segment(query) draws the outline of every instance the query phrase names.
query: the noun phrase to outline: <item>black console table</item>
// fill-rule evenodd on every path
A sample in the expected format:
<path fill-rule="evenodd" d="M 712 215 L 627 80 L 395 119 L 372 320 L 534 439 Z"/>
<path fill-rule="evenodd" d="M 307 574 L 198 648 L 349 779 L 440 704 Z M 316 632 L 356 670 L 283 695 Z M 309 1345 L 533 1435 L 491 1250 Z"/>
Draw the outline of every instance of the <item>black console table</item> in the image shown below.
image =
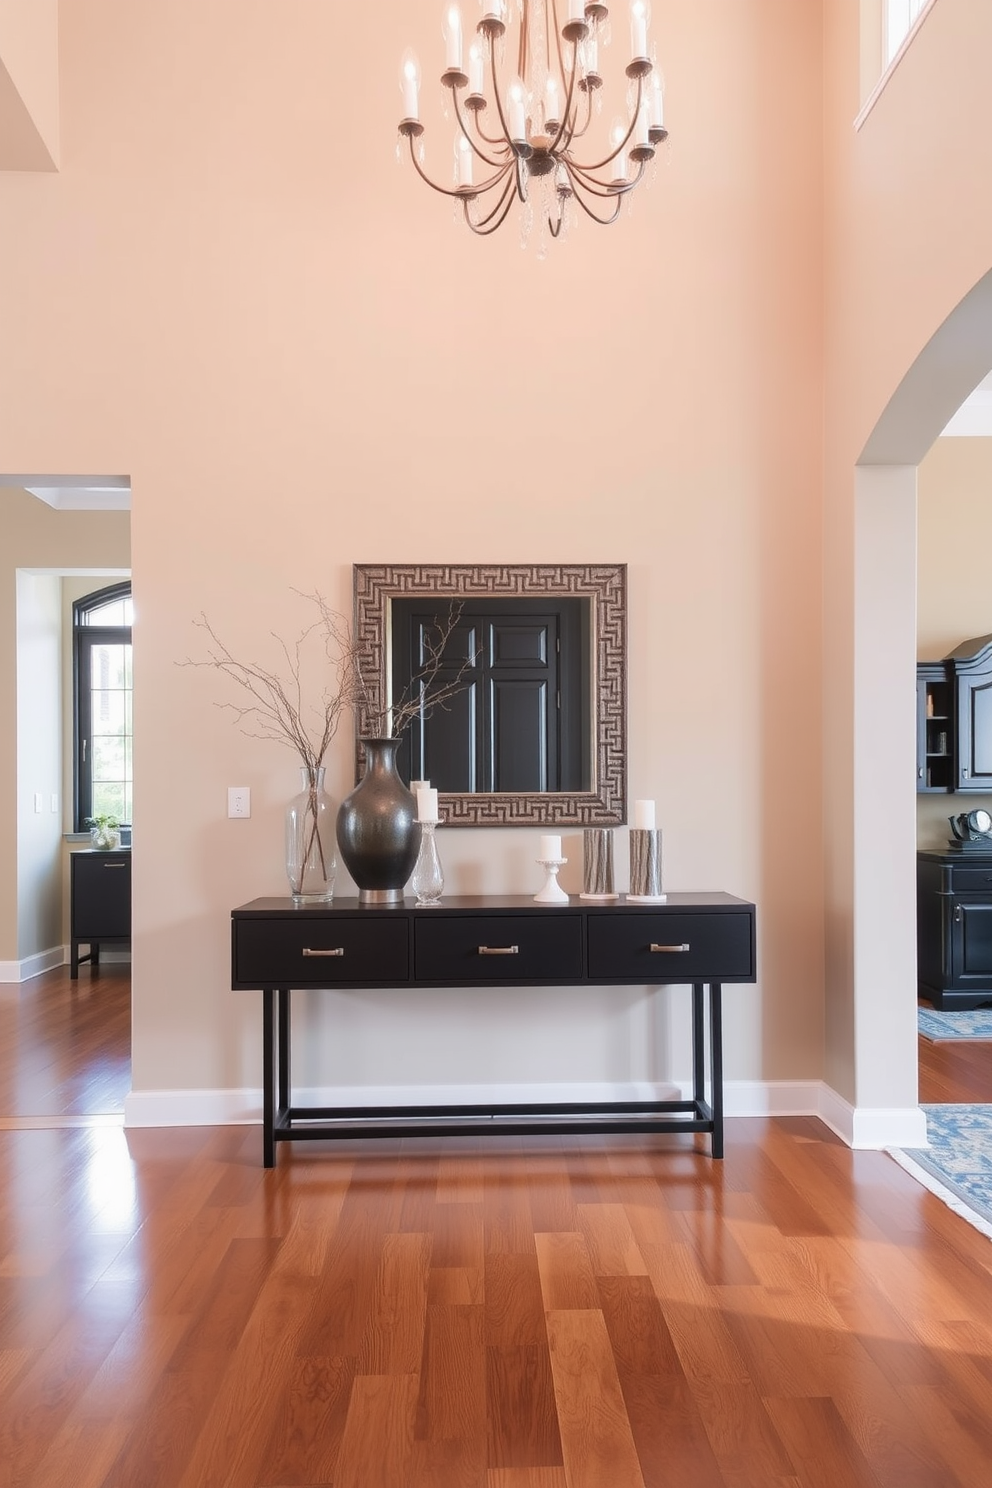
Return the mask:
<path fill-rule="evenodd" d="M 435 908 L 416 908 L 412 901 L 390 908 L 360 908 L 356 899 L 320 906 L 294 906 L 290 899 L 260 898 L 232 911 L 232 988 L 263 993 L 264 1164 L 273 1167 L 277 1141 L 352 1137 L 490 1133 L 684 1131 L 710 1133 L 712 1157 L 723 1157 L 722 984 L 755 981 L 755 905 L 723 893 L 671 894 L 663 905 L 574 900 L 563 906 L 537 905 L 530 896 L 452 897 Z M 624 985 L 691 984 L 693 1099 L 689 1100 L 377 1107 L 301 1107 L 291 1104 L 290 1006 L 292 989 Z M 710 1101 L 705 1100 L 706 1052 L 704 995 L 709 988 Z"/>

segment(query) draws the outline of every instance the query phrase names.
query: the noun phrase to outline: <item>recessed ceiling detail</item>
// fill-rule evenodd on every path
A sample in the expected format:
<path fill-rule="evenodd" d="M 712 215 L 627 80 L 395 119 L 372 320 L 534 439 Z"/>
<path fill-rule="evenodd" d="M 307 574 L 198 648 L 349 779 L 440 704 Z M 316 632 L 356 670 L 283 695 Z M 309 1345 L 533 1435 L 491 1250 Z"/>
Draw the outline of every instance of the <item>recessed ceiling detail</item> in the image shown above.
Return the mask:
<path fill-rule="evenodd" d="M 56 510 L 129 510 L 131 503 L 130 477 L 113 475 L 7 474 L 0 476 L 0 487 L 23 489 Z"/>

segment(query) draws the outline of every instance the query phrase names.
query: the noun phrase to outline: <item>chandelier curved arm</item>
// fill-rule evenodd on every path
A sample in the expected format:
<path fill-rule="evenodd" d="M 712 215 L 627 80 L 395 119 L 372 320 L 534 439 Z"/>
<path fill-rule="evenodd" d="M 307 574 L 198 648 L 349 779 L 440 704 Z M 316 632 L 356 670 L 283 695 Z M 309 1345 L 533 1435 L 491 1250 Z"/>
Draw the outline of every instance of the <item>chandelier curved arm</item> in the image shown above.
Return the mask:
<path fill-rule="evenodd" d="M 583 191 L 588 189 L 585 184 L 573 180 L 573 198 L 587 216 L 599 225 L 612 225 L 617 219 L 622 206 L 623 194 L 617 194 L 613 212 L 607 216 L 600 216 L 591 208 L 583 198 Z M 598 195 L 612 195 L 612 193 L 594 193 Z"/>
<path fill-rule="evenodd" d="M 507 182 L 495 207 L 477 223 L 473 221 L 470 212 L 470 202 L 467 197 L 463 202 L 464 217 L 467 224 L 476 235 L 490 235 L 500 227 L 511 209 L 514 198 L 514 181 L 511 177 Z"/>
<path fill-rule="evenodd" d="M 574 141 L 583 137 L 587 131 L 592 119 L 593 105 L 593 91 L 590 87 L 585 90 L 586 103 L 585 118 L 580 129 L 574 124 L 565 148 L 569 148 Z M 579 104 L 577 99 L 576 104 L 576 124 Z"/>
<path fill-rule="evenodd" d="M 482 195 L 497 185 L 513 164 L 512 159 L 501 165 L 497 162 L 493 162 L 497 167 L 496 173 L 487 180 L 472 188 L 459 187 L 447 188 L 439 185 L 428 176 L 417 158 L 414 143 L 414 136 L 409 136 L 412 161 L 418 174 L 424 182 L 438 193 L 468 201 L 478 195 Z M 510 182 L 511 189 L 514 183 Z"/>
<path fill-rule="evenodd" d="M 557 133 L 549 147 L 551 153 L 556 154 L 567 130 L 568 136 L 564 148 L 568 148 L 574 135 L 574 128 L 569 128 L 578 62 L 578 49 L 579 43 L 576 39 L 572 44 L 572 68 L 569 79 L 566 99 Z M 561 48 L 559 39 L 559 61 L 561 64 Z M 562 77 L 566 72 L 562 66 Z M 557 33 L 557 15 L 555 15 L 556 27 Z"/>
<path fill-rule="evenodd" d="M 630 180 L 624 180 L 622 184 L 611 185 L 598 180 L 588 174 L 588 168 L 582 167 L 569 159 L 562 158 L 574 186 L 581 184 L 589 194 L 605 199 L 623 196 L 633 189 L 641 180 L 645 169 L 644 162 L 639 162 L 636 175 Z"/>
<path fill-rule="evenodd" d="M 599 162 L 583 167 L 587 171 L 603 169 L 617 159 L 621 152 L 625 150 L 634 132 L 641 105 L 643 93 L 643 77 L 637 76 L 637 96 L 628 128 L 623 138 L 616 146 L 612 153 Z"/>
<path fill-rule="evenodd" d="M 456 120 L 463 136 L 468 142 L 474 154 L 487 165 L 494 168 L 500 168 L 505 162 L 500 160 L 490 159 L 476 143 L 467 127 L 458 101 L 457 90 L 452 88 L 452 96 Z M 489 141 L 489 143 L 497 143 L 497 141 Z"/>
<path fill-rule="evenodd" d="M 503 136 L 512 146 L 512 142 L 500 92 L 497 72 L 495 48 L 495 39 L 494 35 L 488 35 L 489 44 L 490 70 L 492 81 L 494 98 Z"/>

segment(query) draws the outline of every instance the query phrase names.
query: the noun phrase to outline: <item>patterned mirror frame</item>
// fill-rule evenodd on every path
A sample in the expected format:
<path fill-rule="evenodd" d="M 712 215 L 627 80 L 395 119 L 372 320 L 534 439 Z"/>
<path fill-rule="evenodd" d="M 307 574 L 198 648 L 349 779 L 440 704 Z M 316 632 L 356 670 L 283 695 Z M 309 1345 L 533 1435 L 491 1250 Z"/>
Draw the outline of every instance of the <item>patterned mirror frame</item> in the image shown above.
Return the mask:
<path fill-rule="evenodd" d="M 435 564 L 379 565 L 354 565 L 354 614 L 358 664 L 377 708 L 387 698 L 392 599 L 431 594 L 446 598 L 567 596 L 591 601 L 592 716 L 592 786 L 588 791 L 531 793 L 440 793 L 441 818 L 448 826 L 608 826 L 622 824 L 626 818 L 626 565 L 528 564 Z"/>

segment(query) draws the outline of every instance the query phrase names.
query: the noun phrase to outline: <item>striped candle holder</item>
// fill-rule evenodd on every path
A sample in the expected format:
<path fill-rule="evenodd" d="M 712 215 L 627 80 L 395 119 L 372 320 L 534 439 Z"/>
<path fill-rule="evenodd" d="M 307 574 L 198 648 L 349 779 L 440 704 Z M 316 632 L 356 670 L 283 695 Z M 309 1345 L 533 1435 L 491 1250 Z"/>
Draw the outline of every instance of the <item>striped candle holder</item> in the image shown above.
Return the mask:
<path fill-rule="evenodd" d="M 586 828 L 583 834 L 583 890 L 579 897 L 586 900 L 614 900 L 620 898 L 614 889 L 613 832 L 608 828 Z"/>
<path fill-rule="evenodd" d="M 640 829 L 632 828 L 629 833 L 630 867 L 630 890 L 626 896 L 627 901 L 650 903 L 666 902 L 667 896 L 662 890 L 662 829 Z"/>

